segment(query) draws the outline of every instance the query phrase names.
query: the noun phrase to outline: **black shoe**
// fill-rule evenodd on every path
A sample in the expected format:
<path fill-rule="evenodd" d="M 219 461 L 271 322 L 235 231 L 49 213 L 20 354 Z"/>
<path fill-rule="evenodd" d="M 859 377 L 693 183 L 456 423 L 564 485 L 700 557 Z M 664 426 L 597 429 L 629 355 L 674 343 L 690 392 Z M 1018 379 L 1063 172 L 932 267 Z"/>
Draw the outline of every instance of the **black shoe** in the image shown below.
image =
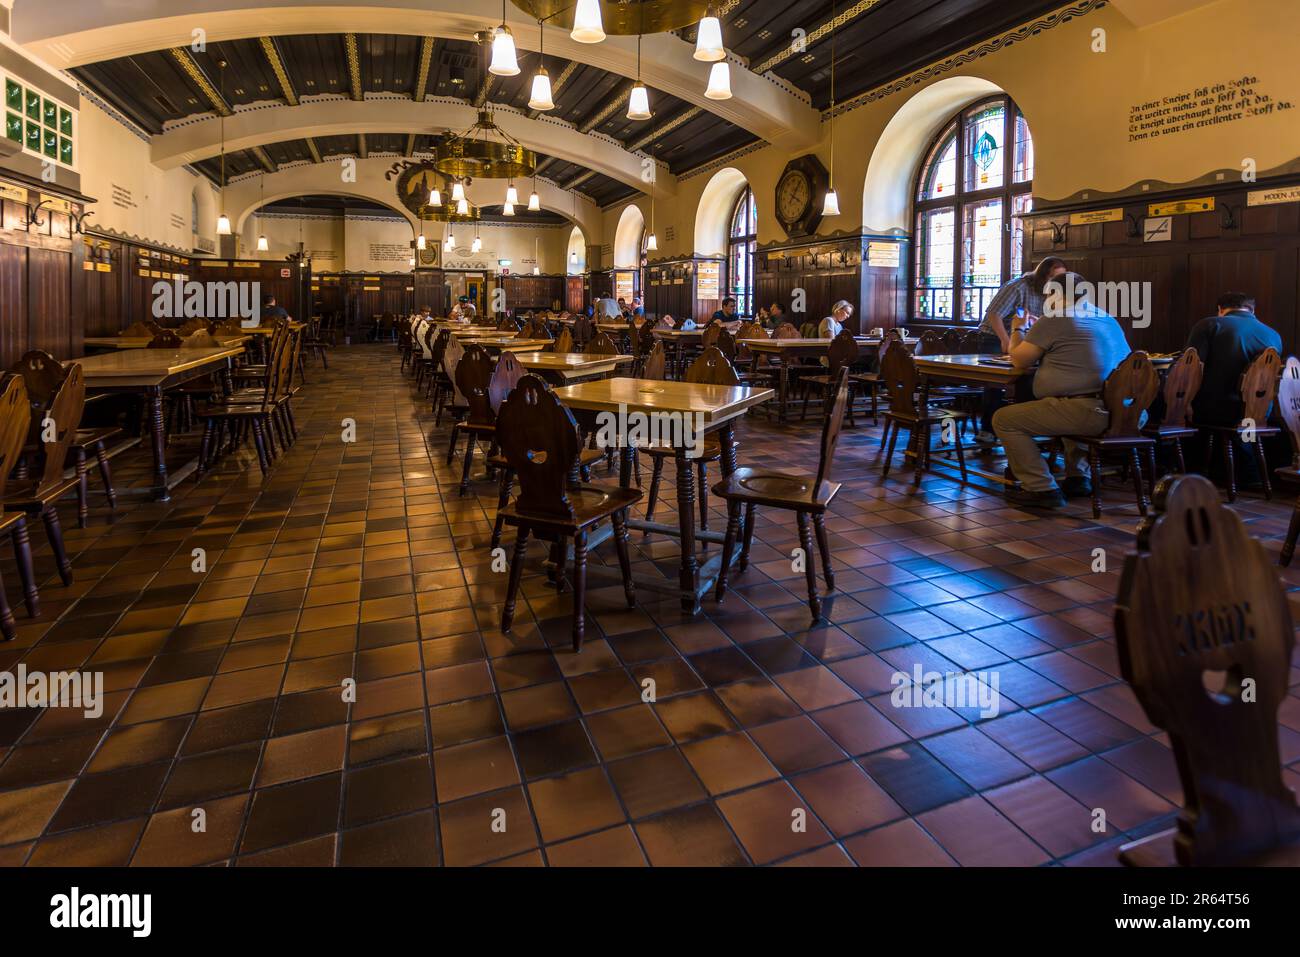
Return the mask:
<path fill-rule="evenodd" d="M 1011 504 L 1024 507 L 1052 509 L 1057 509 L 1065 506 L 1065 499 L 1060 490 L 1056 489 L 1041 491 L 1031 491 L 1008 487 L 1004 493 L 1006 500 Z"/>
<path fill-rule="evenodd" d="M 1082 476 L 1068 476 L 1061 484 L 1061 489 L 1066 499 L 1091 498 L 1093 489 L 1089 478 Z"/>

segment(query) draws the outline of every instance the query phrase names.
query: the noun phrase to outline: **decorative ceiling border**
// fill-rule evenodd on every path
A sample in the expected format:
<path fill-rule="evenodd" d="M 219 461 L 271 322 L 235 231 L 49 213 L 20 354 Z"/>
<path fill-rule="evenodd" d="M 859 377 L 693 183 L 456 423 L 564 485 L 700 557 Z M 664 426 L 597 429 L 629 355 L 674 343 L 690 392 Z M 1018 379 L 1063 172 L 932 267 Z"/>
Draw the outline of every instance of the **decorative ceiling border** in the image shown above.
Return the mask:
<path fill-rule="evenodd" d="M 1038 19 L 1021 25 L 1011 30 L 891 82 L 856 96 L 821 114 L 823 122 L 834 116 L 849 112 L 954 70 L 1044 32 L 1101 9 L 1108 5 L 1109 0 L 1078 0 Z"/>
<path fill-rule="evenodd" d="M 104 100 L 100 96 L 72 77 L 65 75 L 75 85 L 80 97 L 98 108 L 134 136 L 147 144 L 151 142 L 151 137 L 149 133 L 138 125 L 123 113 Z"/>

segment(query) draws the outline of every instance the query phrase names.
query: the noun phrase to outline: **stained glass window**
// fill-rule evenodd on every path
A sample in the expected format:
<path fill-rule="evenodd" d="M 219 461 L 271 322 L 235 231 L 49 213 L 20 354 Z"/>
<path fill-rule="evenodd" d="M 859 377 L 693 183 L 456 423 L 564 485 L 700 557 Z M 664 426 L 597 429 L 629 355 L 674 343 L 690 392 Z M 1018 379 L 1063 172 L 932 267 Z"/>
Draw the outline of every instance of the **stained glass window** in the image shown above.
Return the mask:
<path fill-rule="evenodd" d="M 754 267 L 757 233 L 757 212 L 755 199 L 751 189 L 746 188 L 734 207 L 729 236 L 728 281 L 729 295 L 736 299 L 738 316 L 751 318 L 754 314 Z"/>
<path fill-rule="evenodd" d="M 1028 126 L 1018 108 L 1004 96 L 969 106 L 944 126 L 925 155 L 916 184 L 915 254 L 912 264 L 912 319 L 959 323 L 978 323 L 996 290 L 1025 269 L 1022 217 L 1032 210 L 1033 145 Z"/>
<path fill-rule="evenodd" d="M 3 138 L 18 144 L 31 154 L 69 166 L 74 166 L 76 112 L 32 89 L 16 78 L 0 73 L 0 87 L 3 91 L 3 105 L 0 109 L 0 118 L 3 122 Z"/>

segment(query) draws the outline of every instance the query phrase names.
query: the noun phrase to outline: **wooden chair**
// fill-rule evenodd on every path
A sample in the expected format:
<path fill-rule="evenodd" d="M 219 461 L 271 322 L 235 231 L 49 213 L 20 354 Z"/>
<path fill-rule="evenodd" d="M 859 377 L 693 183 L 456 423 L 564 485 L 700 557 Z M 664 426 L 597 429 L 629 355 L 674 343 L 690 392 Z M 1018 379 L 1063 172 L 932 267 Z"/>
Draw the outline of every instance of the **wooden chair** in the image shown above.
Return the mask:
<path fill-rule="evenodd" d="M 1165 409 L 1162 424 L 1145 427 L 1141 432 L 1155 441 L 1157 445 L 1167 442 L 1172 442 L 1177 460 L 1179 473 L 1186 474 L 1186 468 L 1182 441 L 1196 436 L 1197 430 L 1192 424 L 1192 404 L 1202 382 L 1204 368 L 1196 349 L 1189 347 L 1169 369 L 1166 376 L 1163 391 Z"/>
<path fill-rule="evenodd" d="M 520 490 L 514 502 L 500 512 L 505 524 L 518 529 L 501 620 L 501 631 L 508 633 L 512 627 L 528 536 L 552 543 L 552 555 L 557 559 L 554 580 L 562 587 L 567 541 L 573 544 L 573 649 L 580 652 L 585 632 L 585 603 L 589 532 L 606 520 L 611 521 L 628 607 L 636 606 L 628 542 L 627 517 L 629 509 L 641 499 L 641 493 L 634 489 L 573 484 L 571 478 L 577 469 L 581 443 L 575 419 L 538 376 L 525 375 L 500 407 L 497 420 L 499 443 L 509 466 L 518 477 Z"/>
<path fill-rule="evenodd" d="M 476 344 L 469 344 L 457 366 L 455 376 L 457 389 L 467 402 L 468 413 L 464 420 L 458 420 L 453 424 L 446 463 L 451 464 L 454 457 L 457 440 L 462 433 L 466 437 L 459 494 L 463 497 L 469 493 L 469 478 L 476 439 L 486 439 L 491 444 L 495 441 L 496 427 L 495 423 L 496 415 L 491 403 L 489 391 L 494 375 L 494 364 L 487 352 Z"/>
<path fill-rule="evenodd" d="M 941 344 L 943 354 L 953 355 L 961 352 L 963 337 L 962 333 L 955 329 L 948 329 L 943 334 Z"/>
<path fill-rule="evenodd" d="M 174 330 L 166 329 L 154 334 L 147 346 L 150 349 L 158 349 L 179 350 L 182 345 L 182 338 L 178 336 Z"/>
<path fill-rule="evenodd" d="M 590 317 L 580 316 L 574 322 L 572 329 L 574 344 L 579 350 L 583 350 L 586 345 L 597 333 L 596 325 Z"/>
<path fill-rule="evenodd" d="M 615 356 L 620 354 L 618 346 L 607 333 L 599 333 L 590 340 L 583 350 L 583 355 L 594 356 Z"/>
<path fill-rule="evenodd" d="M 152 338 L 157 330 L 157 326 L 153 326 L 142 321 L 136 321 L 118 333 L 118 336 L 122 338 Z"/>
<path fill-rule="evenodd" d="M 0 386 L 0 500 L 7 495 L 7 478 L 18 462 L 28 435 L 31 419 L 28 397 L 23 377 L 19 375 L 6 375 Z M 29 614 L 35 618 L 39 611 L 30 542 L 27 531 L 25 513 L 18 511 L 0 513 L 0 533 L 12 537 L 18 566 L 23 581 L 25 600 Z M 0 639 L 11 642 L 16 636 L 16 624 L 0 579 Z"/>
<path fill-rule="evenodd" d="M 1197 427 L 1207 435 L 1206 452 L 1207 473 L 1212 462 L 1216 443 L 1222 447 L 1227 476 L 1229 502 L 1236 502 L 1235 454 L 1232 440 L 1234 435 L 1244 436 L 1248 425 L 1253 434 L 1253 441 L 1259 460 L 1259 472 L 1266 499 L 1271 500 L 1271 485 L 1263 439 L 1280 434 L 1280 428 L 1268 425 L 1267 419 L 1276 396 L 1282 369 L 1282 359 L 1273 349 L 1267 349 L 1251 363 L 1242 376 L 1241 393 L 1243 409 L 1242 424 L 1229 426 L 1210 425 L 1202 424 Z"/>
<path fill-rule="evenodd" d="M 31 426 L 22 454 L 36 458 L 42 451 L 41 424 L 67 374 L 65 367 L 47 352 L 36 350 L 24 355 L 12 370 L 23 379 L 31 409 Z M 83 529 L 87 526 L 89 505 L 87 452 L 94 453 L 110 510 L 115 510 L 117 501 L 106 443 L 122 433 L 118 426 L 78 428 L 70 445 L 77 476 L 78 526 Z"/>
<path fill-rule="evenodd" d="M 569 329 L 563 328 L 558 337 L 554 343 L 554 352 L 562 354 L 565 354 L 574 352 L 574 345 L 573 336 Z"/>
<path fill-rule="evenodd" d="M 915 458 L 914 485 L 918 485 L 931 461 L 930 437 L 932 428 L 950 419 L 960 421 L 967 413 L 930 405 L 920 406 L 917 401 L 918 375 L 913 357 L 900 342 L 886 340 L 882 345 L 883 356 L 877 382 L 885 388 L 890 407 L 885 413 L 885 430 L 881 440 L 888 440 L 882 471 L 882 479 L 888 476 L 900 430 L 906 428 L 909 432 L 908 448 L 913 450 Z M 954 427 L 953 434 L 962 482 L 966 482 L 967 476 L 961 430 Z"/>
<path fill-rule="evenodd" d="M 801 378 L 801 384 L 804 390 L 801 421 L 806 420 L 810 395 L 814 386 L 821 389 L 823 411 L 828 408 L 834 397 L 833 389 L 837 381 L 840 369 L 850 369 L 859 359 L 860 349 L 852 332 L 845 328 L 834 337 L 827 355 L 828 368 L 826 374 L 808 376 Z M 850 377 L 848 387 L 849 391 L 847 407 L 850 424 L 855 426 L 853 414 L 853 382 Z"/>
<path fill-rule="evenodd" d="M 861 387 L 869 399 L 873 426 L 879 424 L 879 408 L 880 392 L 885 388 L 881 372 L 886 354 L 893 348 L 902 348 L 906 351 L 905 343 L 898 329 L 885 330 L 877 352 L 876 363 L 877 372 L 850 372 L 850 381 L 856 386 Z M 882 436 L 882 448 L 889 431 L 887 427 Z"/>
<path fill-rule="evenodd" d="M 655 342 L 649 353 L 646 357 L 639 378 L 658 381 L 665 379 L 667 360 L 666 351 L 662 342 Z"/>
<path fill-rule="evenodd" d="M 1300 359 L 1289 357 L 1283 370 L 1278 391 L 1278 403 L 1282 419 L 1286 426 L 1291 440 L 1292 456 L 1291 464 L 1277 469 L 1275 473 L 1300 485 Z M 1300 534 L 1300 498 L 1298 498 L 1291 518 L 1287 536 L 1280 554 L 1280 565 L 1290 566 Z"/>
<path fill-rule="evenodd" d="M 1108 430 L 1098 436 L 1068 436 L 1064 438 L 1088 450 L 1092 491 L 1093 518 L 1101 517 L 1101 487 L 1103 454 L 1116 452 L 1127 455 L 1140 513 L 1146 516 L 1149 503 L 1143 478 L 1144 464 L 1154 483 L 1155 463 L 1155 441 L 1141 432 L 1141 418 L 1154 400 L 1159 390 L 1159 377 L 1146 352 L 1134 351 L 1110 373 L 1103 387 L 1103 397 L 1109 416 Z"/>
<path fill-rule="evenodd" d="M 730 363 L 715 345 L 704 351 L 688 368 L 683 381 L 690 383 L 709 385 L 736 386 L 740 384 L 739 379 Z M 700 455 L 695 461 L 697 471 L 700 529 L 708 530 L 708 464 L 721 460 L 722 448 L 718 439 L 706 438 Z M 665 462 L 676 457 L 676 449 L 671 443 L 656 442 L 637 449 L 638 454 L 644 451 L 653 461 L 650 490 L 647 502 L 646 521 L 653 522 Z M 707 543 L 701 542 L 701 547 L 707 547 Z"/>
<path fill-rule="evenodd" d="M 237 392 L 223 401 L 211 401 L 199 409 L 198 416 L 205 424 L 200 446 L 198 476 L 209 469 L 213 459 L 222 446 L 223 437 L 228 430 L 227 451 L 233 450 L 252 431 L 260 469 L 264 477 L 268 473 L 276 452 L 274 441 L 275 418 L 291 373 L 294 356 L 288 335 L 274 338 L 268 371 L 261 386 Z"/>
<path fill-rule="evenodd" d="M 73 583 L 72 568 L 65 549 L 62 530 L 56 507 L 57 501 L 79 484 L 78 476 L 64 477 L 68 453 L 75 438 L 84 407 L 85 393 L 84 376 L 80 362 L 69 365 L 48 407 L 34 412 L 39 416 L 44 461 L 40 474 L 8 481 L 4 486 L 3 511 L 42 517 L 60 576 L 66 586 Z"/>
<path fill-rule="evenodd" d="M 849 396 L 848 367 L 841 367 L 834 383 L 834 398 L 824 418 L 818 468 L 815 475 L 797 472 L 771 471 L 741 468 L 715 486 L 714 493 L 727 501 L 728 519 L 716 589 L 716 600 L 721 603 L 727 590 L 733 551 L 740 532 L 743 507 L 743 542 L 738 562 L 740 570 L 747 568 L 754 527 L 755 512 L 759 506 L 794 511 L 803 551 L 809 608 L 814 622 L 821 619 L 821 604 L 817 588 L 811 524 L 815 531 L 827 587 L 833 591 L 835 583 L 824 516 L 842 485 L 831 479 L 833 461 Z"/>
<path fill-rule="evenodd" d="M 961 337 L 960 344 L 957 354 L 979 354 L 981 350 L 982 334 L 976 331 L 970 332 Z"/>
<path fill-rule="evenodd" d="M 1115 634 L 1121 669 L 1151 723 L 1168 733 L 1185 801 L 1175 827 L 1121 847 L 1120 860 L 1130 866 L 1300 866 L 1300 814 L 1294 793 L 1284 780 L 1279 757 L 1278 713 L 1286 696 L 1295 638 L 1288 599 L 1262 545 L 1251 537 L 1237 514 L 1222 504 L 1216 487 L 1204 477 L 1191 475 L 1163 479 L 1154 497 L 1156 515 L 1143 521 L 1137 538 L 1138 551 L 1126 558 L 1115 613 Z"/>

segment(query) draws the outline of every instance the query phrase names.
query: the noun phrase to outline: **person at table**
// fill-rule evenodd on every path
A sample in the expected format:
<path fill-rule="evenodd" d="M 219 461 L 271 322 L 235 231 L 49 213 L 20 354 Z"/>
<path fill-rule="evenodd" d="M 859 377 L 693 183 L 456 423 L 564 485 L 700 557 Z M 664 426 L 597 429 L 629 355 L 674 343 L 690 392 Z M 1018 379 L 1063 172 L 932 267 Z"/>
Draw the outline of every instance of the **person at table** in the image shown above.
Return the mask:
<path fill-rule="evenodd" d="M 1020 483 L 1019 489 L 1009 485 L 1004 493 L 1011 504 L 1057 509 L 1065 504 L 1064 498 L 1089 497 L 1092 488 L 1087 475 L 1087 457 L 1073 442 L 1065 441 L 1065 480 L 1059 487 L 1052 475 L 1035 439 L 1042 436 L 1097 435 L 1106 430 L 1110 420 L 1101 394 L 1106 378 L 1131 352 L 1124 333 L 1116 319 L 1084 298 L 1071 302 L 1065 292 L 1084 281 L 1070 273 L 1046 284 L 1042 318 L 1015 316 L 1008 340 L 1008 353 L 1015 370 L 1024 372 L 1038 366 L 1033 382 L 1034 399 L 1005 406 L 994 413 L 991 425 L 1006 451 L 1010 475 Z"/>
<path fill-rule="evenodd" d="M 644 317 L 645 311 L 642 297 L 637 296 L 633 298 L 632 309 L 632 317 Z"/>
<path fill-rule="evenodd" d="M 1220 297 L 1217 303 L 1217 315 L 1200 320 L 1192 327 L 1186 346 L 1196 349 L 1204 366 L 1202 383 L 1193 401 L 1194 422 L 1199 425 L 1224 426 L 1239 426 L 1244 412 L 1241 397 L 1241 378 L 1252 362 L 1268 348 L 1283 354 L 1284 348 L 1280 334 L 1257 317 L 1255 298 L 1245 293 L 1229 292 Z M 1259 467 L 1253 446 L 1244 444 L 1235 433 L 1232 437 L 1240 486 L 1250 487 L 1260 483 Z"/>
<path fill-rule="evenodd" d="M 726 297 L 721 304 L 721 308 L 714 313 L 710 320 L 710 324 L 715 323 L 726 324 L 737 320 L 736 310 L 737 306 L 736 300 L 731 297 Z"/>
<path fill-rule="evenodd" d="M 1068 272 L 1066 263 L 1058 257 L 1047 257 L 1031 272 L 1009 282 L 1000 288 L 988 305 L 979 330 L 981 335 L 979 351 L 986 354 L 1007 354 L 1011 346 L 1007 326 L 1018 315 L 1034 320 L 1042 315 L 1046 284 Z M 976 440 L 979 447 L 991 450 L 997 443 L 991 423 L 993 414 L 1005 403 L 1005 390 L 1001 388 L 986 388 L 982 402 L 980 422 Z"/>
<path fill-rule="evenodd" d="M 274 295 L 266 295 L 263 299 L 261 317 L 263 323 L 271 322 L 278 319 L 290 319 L 288 312 L 282 307 L 278 305 Z"/>
<path fill-rule="evenodd" d="M 774 330 L 787 321 L 785 308 L 779 303 L 774 302 L 769 309 L 766 323 L 765 324 L 770 330 Z"/>
<path fill-rule="evenodd" d="M 854 312 L 854 306 L 845 300 L 841 300 L 834 305 L 830 315 L 822 320 L 818 328 L 818 338 L 832 339 L 841 332 L 845 325 L 851 318 Z"/>

